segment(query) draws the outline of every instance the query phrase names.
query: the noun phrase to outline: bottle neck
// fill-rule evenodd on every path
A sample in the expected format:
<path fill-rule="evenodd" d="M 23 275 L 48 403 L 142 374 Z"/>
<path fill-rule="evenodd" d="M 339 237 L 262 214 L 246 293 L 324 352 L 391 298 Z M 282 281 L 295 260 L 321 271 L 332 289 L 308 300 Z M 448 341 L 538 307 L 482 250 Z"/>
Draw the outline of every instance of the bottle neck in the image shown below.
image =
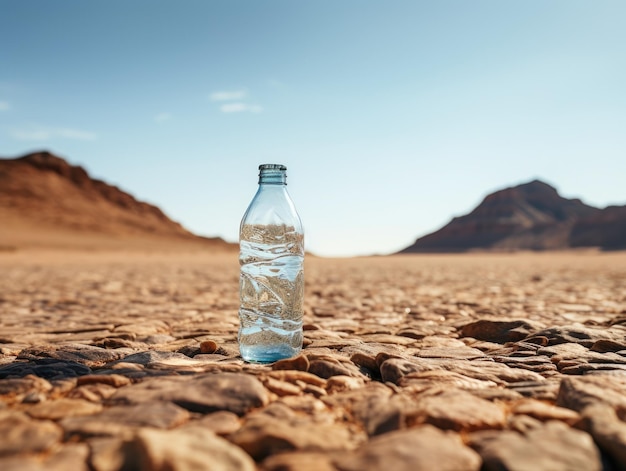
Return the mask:
<path fill-rule="evenodd" d="M 274 164 L 267 164 L 259 166 L 260 173 L 259 174 L 259 185 L 273 185 L 286 186 L 286 167 L 282 165 Z"/>

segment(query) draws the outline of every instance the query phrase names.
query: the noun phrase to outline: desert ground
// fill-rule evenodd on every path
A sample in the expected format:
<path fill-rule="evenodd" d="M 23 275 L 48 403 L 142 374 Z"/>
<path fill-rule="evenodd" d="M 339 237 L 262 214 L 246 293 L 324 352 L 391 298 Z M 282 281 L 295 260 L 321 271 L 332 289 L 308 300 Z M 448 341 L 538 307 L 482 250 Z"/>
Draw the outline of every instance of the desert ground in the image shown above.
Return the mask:
<path fill-rule="evenodd" d="M 346 259 L 307 258 L 305 269 L 305 344 L 301 356 L 269 365 L 244 364 L 237 353 L 238 265 L 236 253 L 103 251 L 33 250 L 0 251 L 0 467 L 3 471 L 58 470 L 264 470 L 268 471 L 449 470 L 626 470 L 626 253 L 584 252 L 394 256 Z"/>

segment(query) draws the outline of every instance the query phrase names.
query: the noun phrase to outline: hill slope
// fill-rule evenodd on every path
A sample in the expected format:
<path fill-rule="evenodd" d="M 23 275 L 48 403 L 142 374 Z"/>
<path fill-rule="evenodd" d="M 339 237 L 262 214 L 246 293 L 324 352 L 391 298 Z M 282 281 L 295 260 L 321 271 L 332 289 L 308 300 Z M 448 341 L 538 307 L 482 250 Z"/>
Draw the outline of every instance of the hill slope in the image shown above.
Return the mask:
<path fill-rule="evenodd" d="M 71 165 L 63 159 L 48 152 L 38 152 L 14 159 L 0 159 L 0 245 L 16 247 L 27 246 L 126 246 L 141 247 L 146 245 L 199 244 L 207 247 L 228 249 L 231 245 L 218 238 L 208 239 L 196 236 L 169 218 L 158 207 L 137 200 L 132 196 L 116 187 L 90 177 L 82 167 Z"/>
<path fill-rule="evenodd" d="M 585 204 L 578 199 L 567 199 L 560 196 L 555 188 L 543 182 L 536 180 L 528 183 L 497 191 L 489 195 L 469 214 L 456 218 L 439 230 L 418 239 L 399 253 L 430 252 L 462 252 L 470 250 L 539 250 L 562 249 L 573 247 L 599 247 L 609 249 L 626 248 L 626 212 L 621 206 L 602 210 Z"/>

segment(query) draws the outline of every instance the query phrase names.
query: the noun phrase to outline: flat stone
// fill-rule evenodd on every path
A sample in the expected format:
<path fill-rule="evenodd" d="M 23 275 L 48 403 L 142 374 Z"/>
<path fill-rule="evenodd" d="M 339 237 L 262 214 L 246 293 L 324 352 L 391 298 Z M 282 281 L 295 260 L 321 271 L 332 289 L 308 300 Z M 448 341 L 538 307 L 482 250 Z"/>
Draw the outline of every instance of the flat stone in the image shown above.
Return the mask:
<path fill-rule="evenodd" d="M 332 458 L 328 453 L 310 452 L 283 452 L 269 457 L 263 461 L 261 469 L 264 471 L 338 471 L 332 462 Z"/>
<path fill-rule="evenodd" d="M 126 385 L 131 384 L 132 381 L 128 378 L 124 376 L 117 374 L 108 374 L 104 375 L 88 375 L 82 376 L 77 379 L 77 385 L 80 386 L 88 384 L 104 384 L 112 386 L 118 388 Z"/>
<path fill-rule="evenodd" d="M 0 456 L 4 456 L 21 453 L 41 453 L 49 450 L 61 441 L 62 431 L 54 422 L 48 421 L 37 421 L 29 419 L 25 414 L 11 411 L 0 411 L 0 436 L 3 438 L 0 441 Z"/>
<path fill-rule="evenodd" d="M 546 337 L 548 340 L 548 345 L 555 345 L 565 343 L 576 343 L 588 348 L 592 347 L 594 343 L 600 340 L 614 340 L 616 341 L 623 340 L 623 335 L 605 328 L 595 328 L 579 325 L 552 327 L 536 332 L 526 340 L 530 341 L 535 337 Z"/>
<path fill-rule="evenodd" d="M 572 428 L 561 422 L 551 421 L 539 427 L 532 428 L 524 435 L 513 431 L 491 432 L 478 432 L 470 436 L 470 445 L 477 450 L 483 460 L 483 470 L 488 471 L 514 471 L 539 470 L 566 471 L 600 471 L 602 467 L 600 454 L 590 435 Z"/>
<path fill-rule="evenodd" d="M 617 352 L 626 350 L 626 342 L 619 342 L 611 340 L 598 340 L 591 346 L 590 350 L 592 351 L 604 353 L 605 352 Z"/>
<path fill-rule="evenodd" d="M 135 353 L 124 357 L 112 364 L 121 363 L 134 363 L 139 364 L 145 367 L 149 367 L 155 364 L 158 364 L 170 360 L 179 360 L 185 364 L 194 364 L 190 358 L 182 353 L 150 350 L 150 351 Z"/>
<path fill-rule="evenodd" d="M 293 415 L 274 417 L 268 414 L 259 414 L 246 420 L 242 427 L 228 438 L 242 448 L 256 460 L 261 460 L 272 454 L 289 450 L 322 451 L 348 449 L 352 447 L 352 439 L 348 429 L 342 426 L 330 424 L 319 424 L 305 418 L 300 418 Z"/>
<path fill-rule="evenodd" d="M 144 471 L 195 471 L 203 469 L 209 469 L 217 471 L 255 471 L 256 467 L 251 458 L 240 448 L 207 430 L 199 427 L 168 431 L 146 429 L 140 430 L 127 447 L 125 464 L 128 469 L 140 469 Z"/>
<path fill-rule="evenodd" d="M 124 447 L 126 442 L 120 438 L 114 437 L 104 437 L 102 438 L 93 438 L 88 441 L 90 451 L 89 464 L 94 471 L 119 471 L 123 469 L 125 458 Z"/>
<path fill-rule="evenodd" d="M 192 412 L 208 413 L 223 410 L 230 411 L 241 416 L 251 409 L 261 407 L 269 402 L 268 393 L 258 379 L 242 373 L 216 373 L 198 375 L 191 378 L 149 378 L 140 383 L 121 388 L 110 399 L 113 404 L 135 404 L 150 401 L 170 401 Z"/>
<path fill-rule="evenodd" d="M 211 431 L 220 436 L 227 436 L 237 431 L 241 426 L 241 420 L 235 413 L 224 411 L 220 411 L 206 415 L 199 419 L 187 423 L 182 427 L 198 427 L 198 426 Z"/>
<path fill-rule="evenodd" d="M 314 374 L 322 378 L 327 379 L 333 376 L 351 376 L 360 377 L 362 376 L 355 367 L 353 370 L 350 366 L 354 367 L 354 365 L 343 364 L 336 360 L 326 359 L 328 360 L 315 360 L 311 361 L 308 370 L 309 373 Z"/>
<path fill-rule="evenodd" d="M 62 398 L 60 399 L 52 400 L 39 403 L 26 409 L 25 412 L 33 418 L 40 419 L 59 420 L 68 417 L 72 417 L 96 414 L 102 410 L 103 405 L 79 399 L 74 399 Z"/>
<path fill-rule="evenodd" d="M 443 432 L 429 424 L 411 429 L 391 432 L 372 438 L 353 453 L 349 453 L 335 460 L 335 466 L 342 471 L 361 471 L 365 470 L 378 471 L 428 471 L 434 470 L 443 471 L 479 471 L 481 464 L 480 458 L 475 452 L 464 445 L 457 434 L 450 432 Z"/>
<path fill-rule="evenodd" d="M 460 331 L 462 337 L 470 337 L 481 340 L 498 343 L 515 342 L 524 339 L 541 327 L 528 321 L 523 320 L 498 321 L 483 319 L 463 325 Z"/>
<path fill-rule="evenodd" d="M 598 403 L 587 407 L 582 412 L 584 429 L 590 434 L 601 449 L 610 456 L 620 469 L 626 468 L 626 423 L 618 418 L 614 410 L 609 405 Z"/>
<path fill-rule="evenodd" d="M 154 401 L 139 404 L 110 407 L 99 414 L 86 417 L 68 418 L 60 422 L 67 436 L 81 436 L 86 437 L 115 435 L 120 431 L 126 435 L 127 429 L 142 427 L 151 427 L 163 429 L 173 428 L 187 422 L 190 416 L 188 411 L 169 402 Z"/>
<path fill-rule="evenodd" d="M 18 356 L 17 359 L 35 360 L 43 358 L 48 358 L 78 363 L 91 367 L 97 366 L 101 366 L 107 363 L 118 359 L 122 357 L 124 353 L 117 350 L 110 350 L 90 345 L 80 344 L 75 344 L 56 346 L 51 345 L 38 347 L 32 347 L 22 350 Z"/>
<path fill-rule="evenodd" d="M 441 429 L 459 431 L 473 431 L 487 429 L 500 429 L 504 427 L 506 421 L 504 410 L 494 403 L 477 397 L 465 391 L 452 389 L 443 391 L 435 395 L 423 397 L 419 397 L 413 411 L 409 412 L 409 426 L 426 423 L 436 426 Z"/>
<path fill-rule="evenodd" d="M 280 360 L 272 364 L 272 370 L 289 370 L 308 371 L 309 365 L 310 363 L 308 359 L 305 355 L 299 355 L 292 358 Z"/>
<path fill-rule="evenodd" d="M 526 399 L 516 403 L 511 407 L 511 411 L 515 414 L 526 415 L 537 419 L 544 422 L 551 420 L 559 420 L 566 423 L 571 426 L 580 420 L 580 415 L 576 412 L 566 408 L 556 406 L 532 399 Z"/>
<path fill-rule="evenodd" d="M 442 365 L 446 370 L 456 372 L 465 376 L 486 381 L 492 381 L 499 385 L 507 385 L 514 383 L 532 381 L 539 382 L 546 381 L 544 377 L 537 373 L 523 369 L 516 368 L 512 368 L 504 364 L 491 361 L 459 361 L 457 362 L 449 362 Z"/>
<path fill-rule="evenodd" d="M 319 387 L 326 387 L 327 380 L 313 374 L 307 372 L 294 370 L 279 370 L 267 373 L 268 376 L 288 382 L 296 384 L 301 383 L 307 384 Z"/>
<path fill-rule="evenodd" d="M 621 376 L 597 374 L 580 377 L 567 377 L 562 380 L 560 386 L 557 399 L 557 405 L 571 409 L 580 412 L 587 407 L 597 403 L 606 404 L 610 406 L 621 414 L 626 413 L 626 375 Z"/>
<path fill-rule="evenodd" d="M 8 457 L 0 458 L 0 468 L 3 471 L 65 471 L 69 470 L 76 471 L 89 471 L 86 463 L 89 452 L 88 447 L 84 444 L 68 444 L 45 456 L 27 455 L 16 455 Z"/>
<path fill-rule="evenodd" d="M 83 364 L 73 361 L 50 358 L 34 358 L 29 361 L 19 361 L 0 367 L 0 379 L 11 377 L 23 377 L 31 375 L 50 380 L 69 378 L 85 375 L 91 373 L 91 369 Z"/>
<path fill-rule="evenodd" d="M 397 385 L 403 388 L 410 388 L 412 392 L 421 392 L 428 389 L 435 388 L 456 388 L 469 390 L 494 388 L 498 386 L 494 381 L 471 378 L 455 372 L 444 370 L 434 370 L 430 371 L 426 371 L 410 373 L 402 377 L 397 381 Z"/>
<path fill-rule="evenodd" d="M 328 398 L 324 398 L 324 402 L 334 407 L 338 406 L 349 410 L 354 418 L 362 425 L 369 436 L 377 435 L 399 429 L 405 426 L 406 416 L 404 412 L 406 405 L 402 400 L 392 396 L 392 390 L 378 383 L 369 383 L 365 387 L 354 390 L 338 393 Z"/>
<path fill-rule="evenodd" d="M 420 361 L 419 359 L 411 360 L 396 358 L 389 358 L 381 363 L 380 368 L 380 372 L 383 382 L 390 382 L 396 384 L 402 377 L 415 372 L 432 371 L 430 370 L 441 369 L 441 366 L 435 365 L 426 361 Z"/>
<path fill-rule="evenodd" d="M 0 396 L 7 396 L 14 397 L 20 395 L 24 395 L 32 393 L 47 393 L 52 389 L 52 385 L 46 380 L 33 375 L 26 375 L 25 377 L 5 379 L 0 380 Z"/>
<path fill-rule="evenodd" d="M 480 349 L 464 346 L 462 347 L 428 347 L 419 349 L 418 356 L 424 358 L 444 358 L 448 359 L 471 360 L 487 357 Z"/>

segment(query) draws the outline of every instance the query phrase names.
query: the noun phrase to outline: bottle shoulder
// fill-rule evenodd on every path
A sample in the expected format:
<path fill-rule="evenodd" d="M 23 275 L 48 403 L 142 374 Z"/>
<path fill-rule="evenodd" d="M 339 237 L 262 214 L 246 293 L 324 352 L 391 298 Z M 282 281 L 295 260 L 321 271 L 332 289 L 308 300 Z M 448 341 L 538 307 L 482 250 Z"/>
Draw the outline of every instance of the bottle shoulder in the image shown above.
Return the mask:
<path fill-rule="evenodd" d="M 264 188 L 260 187 L 245 212 L 241 222 L 241 228 L 245 225 L 265 225 L 284 226 L 289 227 L 298 232 L 303 233 L 302 223 L 294 204 L 289 194 L 284 187 L 270 188 Z"/>

